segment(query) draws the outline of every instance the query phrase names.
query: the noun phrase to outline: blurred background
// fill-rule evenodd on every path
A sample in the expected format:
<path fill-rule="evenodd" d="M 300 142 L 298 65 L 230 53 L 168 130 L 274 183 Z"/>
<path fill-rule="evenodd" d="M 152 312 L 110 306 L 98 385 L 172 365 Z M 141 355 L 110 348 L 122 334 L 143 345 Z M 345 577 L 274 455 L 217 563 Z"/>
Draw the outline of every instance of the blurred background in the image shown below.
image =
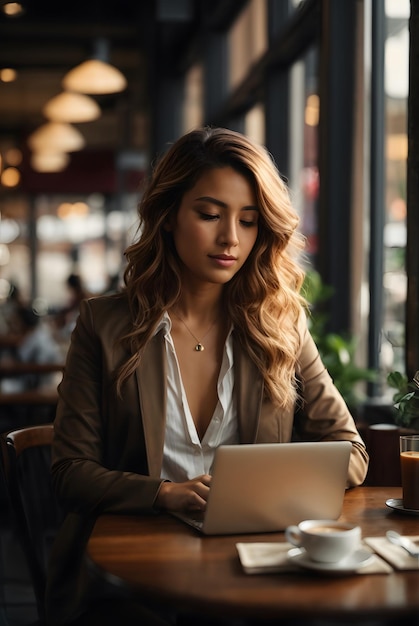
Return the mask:
<path fill-rule="evenodd" d="M 409 62 L 409 17 L 416 0 L 305 0 L 154 0 L 82 1 L 24 0 L 20 3 L 0 1 L 0 306 L 7 310 L 12 293 L 44 319 L 71 306 L 75 297 L 67 281 L 76 275 L 86 295 L 117 290 L 124 267 L 123 251 L 135 234 L 136 210 L 143 180 L 156 156 L 184 132 L 202 124 L 223 125 L 243 132 L 267 146 L 290 186 L 308 244 L 307 264 L 331 290 L 327 305 L 328 330 L 357 337 L 355 360 L 361 365 L 381 372 L 381 378 L 367 388 L 369 397 L 382 395 L 384 375 L 394 369 L 417 369 L 417 345 L 406 354 L 406 308 L 409 269 L 406 265 Z M 411 238 L 418 236 L 418 218 L 411 218 Z"/>

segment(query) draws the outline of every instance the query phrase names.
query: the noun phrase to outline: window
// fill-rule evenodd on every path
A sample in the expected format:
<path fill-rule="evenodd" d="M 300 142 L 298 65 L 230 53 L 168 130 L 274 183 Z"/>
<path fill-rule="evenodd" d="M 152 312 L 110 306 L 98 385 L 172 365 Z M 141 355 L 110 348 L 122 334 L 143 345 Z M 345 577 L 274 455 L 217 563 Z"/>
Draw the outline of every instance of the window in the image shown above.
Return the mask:
<path fill-rule="evenodd" d="M 385 189 L 384 264 L 383 287 L 384 291 L 383 338 L 381 356 L 381 366 L 385 371 L 394 369 L 405 371 L 405 309 L 407 280 L 405 269 L 406 231 L 406 171 L 407 149 L 407 107 L 409 60 L 409 39 L 408 22 L 410 10 L 409 0 L 386 0 L 385 7 L 386 12 L 385 75 Z"/>

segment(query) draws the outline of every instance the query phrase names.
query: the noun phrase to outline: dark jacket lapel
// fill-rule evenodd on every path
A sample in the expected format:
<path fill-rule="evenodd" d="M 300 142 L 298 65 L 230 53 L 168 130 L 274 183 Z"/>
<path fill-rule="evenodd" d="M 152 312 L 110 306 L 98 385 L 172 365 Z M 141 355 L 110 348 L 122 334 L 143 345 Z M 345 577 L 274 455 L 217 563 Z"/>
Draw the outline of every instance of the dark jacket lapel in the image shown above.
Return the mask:
<path fill-rule="evenodd" d="M 162 463 L 165 429 L 166 401 L 166 361 L 164 357 L 165 344 L 160 331 L 146 346 L 136 373 L 139 392 L 139 397 L 148 461 L 149 474 L 153 476 L 160 475 Z"/>

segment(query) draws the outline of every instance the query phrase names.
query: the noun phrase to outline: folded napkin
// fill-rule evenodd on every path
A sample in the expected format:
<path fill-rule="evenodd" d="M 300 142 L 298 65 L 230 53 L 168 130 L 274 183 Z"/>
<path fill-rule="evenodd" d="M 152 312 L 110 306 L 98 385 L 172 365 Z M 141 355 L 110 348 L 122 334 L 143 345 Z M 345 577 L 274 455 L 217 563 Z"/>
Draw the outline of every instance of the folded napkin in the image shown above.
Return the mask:
<path fill-rule="evenodd" d="M 258 542 L 256 543 L 237 543 L 236 546 L 243 569 L 247 574 L 286 573 L 301 571 L 302 568 L 288 560 L 288 552 L 293 546 L 287 542 Z M 390 565 L 366 546 L 364 544 L 363 548 L 372 551 L 372 559 L 368 559 L 368 563 L 356 570 L 354 573 L 359 574 L 386 573 L 390 573 L 394 570 Z"/>
<path fill-rule="evenodd" d="M 367 537 L 363 541 L 378 554 L 391 564 L 395 569 L 402 570 L 419 570 L 419 557 L 414 557 L 408 554 L 404 548 L 393 544 L 385 537 Z M 419 536 L 409 536 L 410 539 L 418 544 L 419 540 Z"/>
<path fill-rule="evenodd" d="M 251 574 L 259 573 L 280 572 L 286 573 L 295 571 L 298 568 L 288 560 L 288 552 L 292 546 L 288 543 L 280 543 L 261 542 L 257 543 L 237 543 L 236 545 L 241 563 L 245 572 Z"/>

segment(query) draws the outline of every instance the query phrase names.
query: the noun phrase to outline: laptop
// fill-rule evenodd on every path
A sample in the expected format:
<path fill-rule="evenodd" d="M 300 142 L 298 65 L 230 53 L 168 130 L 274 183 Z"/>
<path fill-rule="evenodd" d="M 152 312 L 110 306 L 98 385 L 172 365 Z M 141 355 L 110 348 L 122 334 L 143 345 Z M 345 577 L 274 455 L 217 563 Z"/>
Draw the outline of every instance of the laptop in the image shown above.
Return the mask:
<path fill-rule="evenodd" d="M 349 441 L 308 442 L 226 445 L 217 448 L 214 459 L 211 485 L 205 514 L 182 514 L 177 512 L 173 515 L 207 535 L 278 532 L 305 519 L 337 519 L 341 513 L 346 486 L 349 461 L 352 446 Z"/>

